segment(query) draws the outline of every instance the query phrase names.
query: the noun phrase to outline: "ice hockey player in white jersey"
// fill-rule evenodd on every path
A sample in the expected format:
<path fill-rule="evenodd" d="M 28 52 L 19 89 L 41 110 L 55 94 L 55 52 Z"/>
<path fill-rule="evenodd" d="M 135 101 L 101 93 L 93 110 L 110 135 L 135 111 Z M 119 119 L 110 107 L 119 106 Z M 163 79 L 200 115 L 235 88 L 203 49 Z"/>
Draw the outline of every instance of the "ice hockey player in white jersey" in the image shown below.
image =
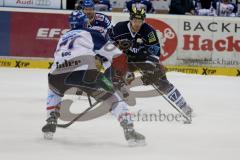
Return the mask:
<path fill-rule="evenodd" d="M 99 32 L 92 30 L 86 29 L 89 22 L 87 16 L 81 12 L 77 12 L 79 14 L 71 15 L 69 19 L 71 26 L 71 30 L 63 35 L 59 41 L 54 56 L 54 62 L 48 76 L 48 81 L 49 87 L 46 111 L 47 109 L 47 116 L 46 125 L 43 126 L 42 131 L 46 139 L 52 139 L 57 127 L 57 122 L 60 115 L 61 98 L 64 96 L 65 91 L 72 87 L 78 88 L 85 92 L 97 101 L 104 101 L 111 105 L 111 113 L 118 119 L 120 124 L 123 128 L 125 137 L 130 145 L 141 144 L 145 144 L 145 137 L 141 134 L 135 131 L 133 127 L 133 122 L 130 115 L 127 104 L 122 100 L 113 87 L 112 82 L 102 73 L 98 70 L 95 64 L 95 54 L 104 55 L 111 63 L 113 56 L 119 56 L 122 52 L 105 39 Z M 108 48 L 112 46 L 112 50 L 106 50 L 106 45 Z"/>

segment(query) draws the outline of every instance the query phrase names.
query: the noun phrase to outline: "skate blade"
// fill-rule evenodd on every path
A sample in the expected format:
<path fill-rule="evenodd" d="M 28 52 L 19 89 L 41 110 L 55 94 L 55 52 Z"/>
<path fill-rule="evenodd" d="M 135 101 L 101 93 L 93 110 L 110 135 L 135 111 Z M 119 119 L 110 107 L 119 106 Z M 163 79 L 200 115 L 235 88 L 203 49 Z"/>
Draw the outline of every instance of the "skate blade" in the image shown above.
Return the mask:
<path fill-rule="evenodd" d="M 188 115 L 186 116 L 193 118 L 191 117 L 195 117 L 195 113 L 191 107 L 191 110 L 184 114 Z"/>
<path fill-rule="evenodd" d="M 128 146 L 131 147 L 143 146 L 147 145 L 146 144 L 145 140 L 137 140 L 139 141 L 133 140 L 128 140 Z"/>
<path fill-rule="evenodd" d="M 55 133 L 51 132 L 45 132 L 44 135 L 44 139 L 48 140 L 52 140 L 53 138 L 53 134 Z"/>
<path fill-rule="evenodd" d="M 185 121 L 187 120 L 183 121 L 183 124 L 191 124 L 193 122 L 191 121 Z"/>

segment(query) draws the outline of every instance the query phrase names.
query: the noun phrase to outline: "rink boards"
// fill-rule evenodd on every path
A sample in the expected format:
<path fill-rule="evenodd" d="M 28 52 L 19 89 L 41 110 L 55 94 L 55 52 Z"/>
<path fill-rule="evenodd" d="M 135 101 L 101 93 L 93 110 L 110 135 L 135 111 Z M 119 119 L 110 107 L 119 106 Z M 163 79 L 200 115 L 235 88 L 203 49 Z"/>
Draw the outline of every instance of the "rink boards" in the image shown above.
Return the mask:
<path fill-rule="evenodd" d="M 161 54 L 160 61 L 167 67 L 169 71 L 174 71 L 186 73 L 206 75 L 216 75 L 239 76 L 240 64 L 240 41 L 239 37 L 240 25 L 240 18 L 224 17 L 179 16 L 152 14 L 147 14 L 146 22 L 156 29 L 161 48 Z M 4 8 L 0 8 L 0 67 L 33 68 L 50 68 L 52 64 L 52 58 L 57 42 L 61 35 L 69 30 L 68 16 L 72 11 L 51 10 Z M 113 25 L 121 21 L 125 21 L 129 19 L 128 13 L 115 13 L 105 12 L 112 21 Z"/>
<path fill-rule="evenodd" d="M 166 67 L 168 71 L 169 72 L 173 71 L 176 72 L 180 72 L 188 74 L 192 74 L 209 75 L 216 75 L 235 76 L 240 76 L 240 68 L 230 68 L 210 67 L 204 67 L 184 66 L 177 66 L 167 65 Z M 50 69 L 53 63 L 53 60 L 49 58 L 50 59 L 24 59 L 10 58 L 12 59 L 6 58 L 0 58 L 0 67 L 20 68 L 35 68 L 46 69 Z"/>

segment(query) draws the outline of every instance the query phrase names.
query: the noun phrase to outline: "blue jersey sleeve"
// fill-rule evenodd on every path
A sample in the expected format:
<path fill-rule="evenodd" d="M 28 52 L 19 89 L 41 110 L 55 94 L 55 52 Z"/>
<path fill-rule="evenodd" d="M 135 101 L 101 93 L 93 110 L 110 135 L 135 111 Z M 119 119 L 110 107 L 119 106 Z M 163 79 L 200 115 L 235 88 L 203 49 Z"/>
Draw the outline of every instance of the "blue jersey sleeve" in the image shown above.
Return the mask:
<path fill-rule="evenodd" d="M 104 38 L 100 32 L 89 29 L 88 30 L 90 33 L 92 37 L 92 39 L 94 46 L 93 50 L 99 50 L 107 43 L 107 39 L 105 37 Z"/>

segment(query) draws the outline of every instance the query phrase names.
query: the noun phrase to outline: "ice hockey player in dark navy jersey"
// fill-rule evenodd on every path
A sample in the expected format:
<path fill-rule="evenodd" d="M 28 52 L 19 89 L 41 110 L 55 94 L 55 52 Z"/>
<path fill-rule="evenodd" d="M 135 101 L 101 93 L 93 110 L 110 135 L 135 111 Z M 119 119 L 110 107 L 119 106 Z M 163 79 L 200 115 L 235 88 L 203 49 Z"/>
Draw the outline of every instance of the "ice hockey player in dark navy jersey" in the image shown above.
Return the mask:
<path fill-rule="evenodd" d="M 128 58 L 134 61 L 138 61 L 145 60 L 145 54 L 143 51 L 147 50 L 151 55 L 158 57 L 160 56 L 160 46 L 158 38 L 156 32 L 151 26 L 146 23 L 141 24 L 142 22 L 137 19 L 133 19 L 134 26 L 128 21 L 120 22 L 118 23 L 114 26 L 112 39 L 116 42 L 117 42 L 120 48 L 121 49 L 125 51 L 128 56 Z M 133 27 L 137 28 L 135 30 L 131 29 Z"/>
<path fill-rule="evenodd" d="M 169 82 L 166 76 L 166 71 L 164 67 L 159 60 L 160 58 L 160 47 L 159 40 L 156 33 L 155 29 L 148 24 L 144 22 L 146 16 L 145 11 L 146 10 L 133 7 L 130 13 L 130 20 L 118 23 L 114 26 L 110 35 L 111 40 L 114 41 L 115 45 L 119 47 L 125 54 L 114 59 L 113 62 L 113 81 L 118 81 L 123 83 L 120 85 L 123 96 L 129 96 L 125 89 L 124 85 L 128 85 L 134 78 L 134 74 L 133 72 L 140 69 L 143 74 L 141 78 L 143 82 L 143 84 L 147 85 L 152 84 L 156 85 L 158 89 L 168 97 L 174 103 L 187 115 L 190 116 L 192 112 L 192 110 L 185 100 L 181 94 L 173 84 Z"/>

